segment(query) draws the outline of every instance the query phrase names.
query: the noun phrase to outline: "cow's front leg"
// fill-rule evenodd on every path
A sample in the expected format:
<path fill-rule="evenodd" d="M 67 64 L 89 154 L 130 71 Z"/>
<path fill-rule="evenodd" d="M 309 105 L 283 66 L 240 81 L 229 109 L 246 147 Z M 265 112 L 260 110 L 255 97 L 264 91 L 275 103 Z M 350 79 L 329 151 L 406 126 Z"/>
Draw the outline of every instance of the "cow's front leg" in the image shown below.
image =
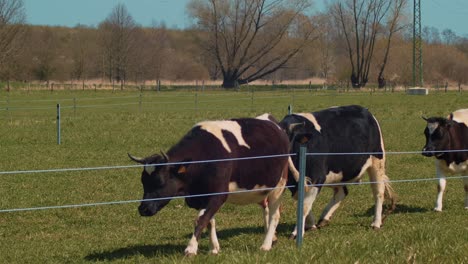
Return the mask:
<path fill-rule="evenodd" d="M 219 253 L 220 249 L 220 247 L 217 236 L 216 231 L 215 219 L 213 218 L 211 218 L 209 223 L 208 226 L 208 227 L 210 231 L 210 239 L 211 245 L 210 249 L 211 253 L 215 255 Z"/>
<path fill-rule="evenodd" d="M 216 232 L 216 223 L 214 218 L 215 217 L 211 218 L 208 224 L 208 228 L 210 241 L 210 250 L 212 254 L 218 254 L 220 250 L 220 248 Z M 196 220 L 195 221 L 195 227 L 197 226 L 199 219 L 205 212 L 205 209 L 201 209 L 199 213 Z"/>
<path fill-rule="evenodd" d="M 339 206 L 342 200 L 347 196 L 348 192 L 347 187 L 345 186 L 334 187 L 334 194 L 332 198 L 322 213 L 320 218 L 319 221 L 318 226 L 319 228 L 324 227 L 328 225 L 330 221 L 332 216 L 336 210 Z"/>
<path fill-rule="evenodd" d="M 198 250 L 198 242 L 200 238 L 202 232 L 208 225 L 212 221 L 213 221 L 210 229 L 210 239 L 212 242 L 212 246 L 213 246 L 212 250 L 219 251 L 219 246 L 216 235 L 214 231 L 215 243 L 213 241 L 213 235 L 211 231 L 215 228 L 213 216 L 219 209 L 222 205 L 226 199 L 227 195 L 218 196 L 212 197 L 208 203 L 207 208 L 201 211 L 197 220 L 194 232 L 190 240 L 188 245 L 185 250 L 185 255 L 191 256 L 192 255 L 196 255 Z"/>
<path fill-rule="evenodd" d="M 318 187 L 313 186 L 311 187 L 310 187 L 309 191 L 305 193 L 304 200 L 304 204 L 303 217 L 302 222 L 303 220 L 302 236 L 304 236 L 306 218 L 309 213 L 311 210 L 314 202 L 320 190 Z M 298 230 L 298 227 L 296 222 L 296 225 L 290 237 L 292 239 L 296 238 Z"/>
<path fill-rule="evenodd" d="M 310 211 L 306 218 L 304 225 L 305 225 L 305 229 L 306 231 L 311 230 L 315 230 L 317 229 L 315 217 L 312 210 L 310 210 Z"/>
<path fill-rule="evenodd" d="M 443 196 L 445 191 L 446 185 L 446 180 L 445 176 L 442 172 L 440 168 L 440 161 L 438 160 L 436 160 L 436 175 L 438 179 L 438 184 L 437 188 L 438 192 L 434 209 L 434 211 L 441 212 L 443 207 Z"/>

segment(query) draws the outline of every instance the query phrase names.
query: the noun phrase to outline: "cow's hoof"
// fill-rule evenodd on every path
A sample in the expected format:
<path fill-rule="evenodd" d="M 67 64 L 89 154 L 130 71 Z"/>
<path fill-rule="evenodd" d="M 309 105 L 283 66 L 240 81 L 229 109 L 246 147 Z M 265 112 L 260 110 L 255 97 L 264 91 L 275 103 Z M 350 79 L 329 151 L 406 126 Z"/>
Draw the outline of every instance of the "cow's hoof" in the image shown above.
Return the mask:
<path fill-rule="evenodd" d="M 330 222 L 329 220 L 322 219 L 320 220 L 319 221 L 319 222 L 317 226 L 318 228 L 322 228 L 328 226 Z"/>
<path fill-rule="evenodd" d="M 314 231 L 318 229 L 316 225 L 311 225 L 313 226 L 307 226 L 305 227 L 305 231 Z"/>
<path fill-rule="evenodd" d="M 466 205 L 465 210 L 468 210 L 468 206 L 467 207 Z"/>
<path fill-rule="evenodd" d="M 192 248 L 186 248 L 184 252 L 186 254 L 184 255 L 188 257 L 192 257 L 196 255 L 197 255 L 197 250 L 195 250 Z"/>
<path fill-rule="evenodd" d="M 296 239 L 296 235 L 295 234 L 291 234 L 289 237 L 290 240 L 292 240 Z"/>
<path fill-rule="evenodd" d="M 372 226 L 372 229 L 375 231 L 380 231 L 381 229 L 381 228 L 376 226 Z"/>
<path fill-rule="evenodd" d="M 272 247 L 270 246 L 268 246 L 262 245 L 260 249 L 263 251 L 270 251 Z"/>
<path fill-rule="evenodd" d="M 442 212 L 442 208 L 437 208 L 437 207 L 433 209 L 433 211 L 438 212 Z"/>
<path fill-rule="evenodd" d="M 219 253 L 219 249 L 213 249 L 209 252 L 213 255 L 218 255 Z"/>

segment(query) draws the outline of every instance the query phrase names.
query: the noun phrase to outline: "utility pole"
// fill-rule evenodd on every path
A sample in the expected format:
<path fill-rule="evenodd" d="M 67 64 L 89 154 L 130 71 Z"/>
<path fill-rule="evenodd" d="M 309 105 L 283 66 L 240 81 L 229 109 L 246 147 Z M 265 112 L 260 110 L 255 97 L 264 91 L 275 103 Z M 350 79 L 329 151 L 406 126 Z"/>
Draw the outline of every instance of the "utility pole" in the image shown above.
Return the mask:
<path fill-rule="evenodd" d="M 423 87 L 423 63 L 422 51 L 421 16 L 421 7 L 420 0 L 414 0 L 413 29 L 413 87 Z"/>

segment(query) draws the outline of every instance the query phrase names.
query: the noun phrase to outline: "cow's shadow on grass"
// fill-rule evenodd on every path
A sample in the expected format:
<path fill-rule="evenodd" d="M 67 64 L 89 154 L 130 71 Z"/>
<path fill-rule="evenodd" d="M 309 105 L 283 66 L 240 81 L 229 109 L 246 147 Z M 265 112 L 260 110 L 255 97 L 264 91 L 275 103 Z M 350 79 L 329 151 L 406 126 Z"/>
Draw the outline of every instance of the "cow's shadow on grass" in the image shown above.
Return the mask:
<path fill-rule="evenodd" d="M 148 258 L 154 257 L 158 255 L 171 255 L 184 253 L 185 245 L 166 244 L 159 245 L 133 245 L 118 249 L 96 253 L 93 253 L 85 257 L 85 260 L 90 261 L 111 261 L 121 259 L 125 259 L 134 256 L 138 255 L 142 255 Z"/>
<path fill-rule="evenodd" d="M 141 255 L 147 258 L 150 258 L 158 256 L 169 256 L 178 255 L 183 256 L 184 250 L 187 245 L 183 243 L 179 244 L 175 244 L 165 243 L 167 244 L 153 245 L 132 245 L 118 249 L 95 253 L 93 253 L 85 257 L 85 260 L 90 261 L 110 261 L 129 258 L 137 255 Z M 234 237 L 245 234 L 263 234 L 264 232 L 262 226 L 252 226 L 250 227 L 245 227 L 217 230 L 217 235 L 220 241 L 222 247 L 223 240 L 227 240 Z M 205 230 L 200 240 L 209 240 L 208 233 Z M 192 235 L 191 233 L 183 236 L 187 238 L 187 243 Z M 200 253 L 204 255 L 206 248 L 200 248 Z M 172 238 L 167 237 L 168 240 Z"/>
<path fill-rule="evenodd" d="M 415 206 L 410 206 L 403 204 L 398 204 L 397 202 L 395 209 L 390 213 L 393 214 L 398 214 L 419 213 L 424 213 L 429 211 L 429 209 L 421 207 Z M 355 213 L 354 216 L 357 217 L 362 217 L 373 216 L 374 214 L 375 206 L 372 206 L 367 210 L 363 213 Z M 386 213 L 388 208 L 384 207 L 383 213 Z"/>

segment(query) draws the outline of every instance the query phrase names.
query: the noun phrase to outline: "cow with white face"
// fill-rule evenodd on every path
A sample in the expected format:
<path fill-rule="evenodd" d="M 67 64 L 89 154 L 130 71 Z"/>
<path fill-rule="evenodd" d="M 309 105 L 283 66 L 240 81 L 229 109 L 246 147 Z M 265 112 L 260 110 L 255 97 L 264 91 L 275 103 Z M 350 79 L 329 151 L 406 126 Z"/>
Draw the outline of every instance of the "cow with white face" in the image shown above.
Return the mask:
<path fill-rule="evenodd" d="M 438 180 L 438 192 L 434 209 L 436 211 L 442 211 L 443 205 L 443 197 L 446 186 L 446 175 L 457 174 L 465 176 L 468 175 L 468 109 L 461 109 L 450 114 L 447 118 L 439 117 L 423 118 L 428 123 L 424 131 L 426 139 L 426 143 L 422 151 L 423 155 L 429 157 L 434 156 L 436 159 L 436 173 Z M 468 178 L 464 178 L 465 202 L 465 209 L 468 209 Z"/>
<path fill-rule="evenodd" d="M 189 207 L 200 210 L 193 235 L 185 251 L 185 255 L 196 255 L 198 250 L 198 242 L 202 232 L 207 226 L 210 230 L 211 252 L 217 254 L 220 249 L 216 233 L 214 215 L 222 206 L 226 202 L 237 204 L 248 204 L 257 203 L 268 208 L 268 217 L 265 224 L 266 235 L 261 250 L 270 250 L 275 239 L 275 232 L 280 216 L 279 208 L 281 195 L 285 187 L 288 175 L 288 156 L 289 144 L 287 136 L 273 121 L 251 118 L 244 118 L 218 121 L 207 121 L 196 124 L 184 137 L 165 154 L 139 158 L 129 155 L 132 160 L 145 165 L 141 178 L 144 192 L 142 203 L 139 207 L 140 216 L 153 216 L 166 205 L 175 196 L 190 196 L 184 199 Z M 265 158 L 251 158 L 261 156 L 276 156 Z"/>

